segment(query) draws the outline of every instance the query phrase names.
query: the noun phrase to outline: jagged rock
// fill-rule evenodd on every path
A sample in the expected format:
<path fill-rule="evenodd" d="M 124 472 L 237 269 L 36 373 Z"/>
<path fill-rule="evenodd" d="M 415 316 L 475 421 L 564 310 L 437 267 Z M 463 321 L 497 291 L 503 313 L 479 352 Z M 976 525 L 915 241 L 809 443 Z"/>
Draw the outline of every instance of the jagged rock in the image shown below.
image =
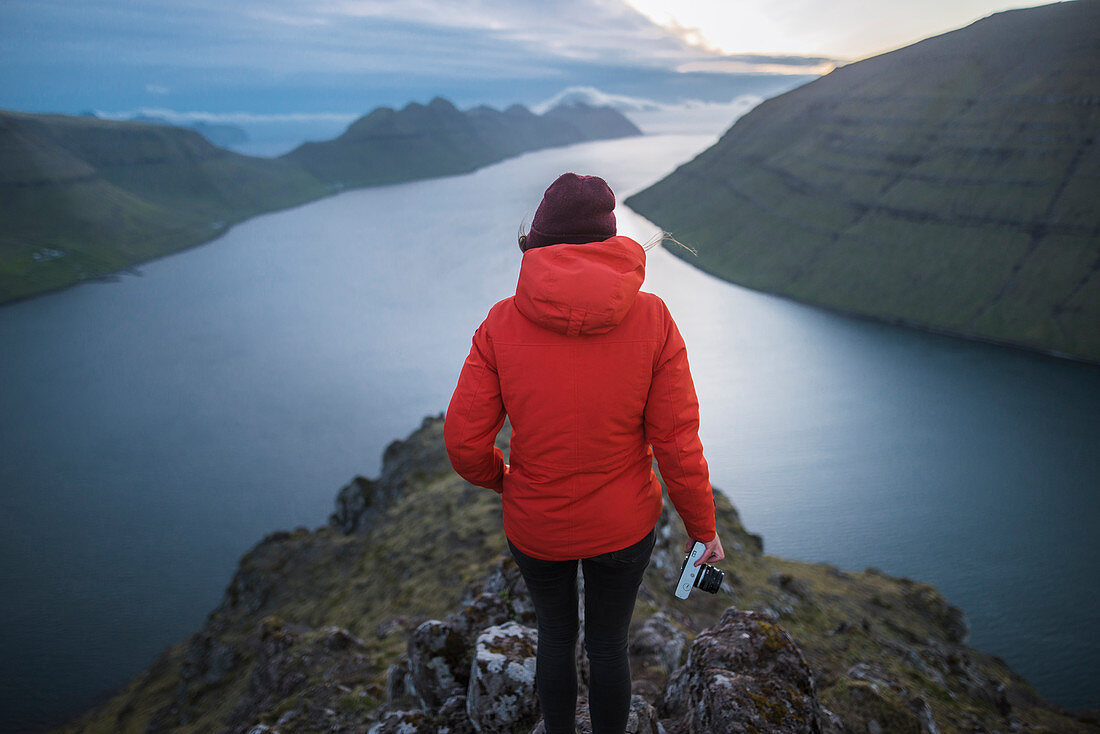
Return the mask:
<path fill-rule="evenodd" d="M 484 630 L 478 637 L 471 670 L 467 699 L 467 711 L 474 728 L 482 734 L 512 733 L 534 725 L 539 715 L 538 702 L 535 693 L 535 660 L 537 641 L 537 631 L 513 622 Z"/>
<path fill-rule="evenodd" d="M 216 684 L 221 681 L 237 666 L 237 655 L 235 651 L 208 631 L 204 630 L 190 637 L 185 658 L 181 665 L 180 676 L 187 686 Z"/>
<path fill-rule="evenodd" d="M 358 475 L 338 493 L 336 511 L 329 517 L 329 523 L 346 534 L 367 529 L 372 525 L 371 521 L 382 513 L 397 499 L 408 494 L 410 487 L 424 478 L 449 472 L 451 468 L 445 453 L 439 452 L 437 447 L 442 441 L 443 420 L 441 414 L 436 417 L 425 417 L 419 429 L 406 439 L 392 441 L 383 452 L 381 475 L 374 481 Z"/>
<path fill-rule="evenodd" d="M 688 639 L 685 633 L 674 625 L 664 613 L 657 612 L 645 622 L 634 635 L 630 647 L 631 656 L 647 665 L 656 666 L 663 670 L 667 675 L 679 668 L 682 662 Z"/>
<path fill-rule="evenodd" d="M 477 636 L 481 631 L 489 627 L 502 624 L 512 618 L 513 610 L 507 601 L 500 594 L 480 593 L 458 612 L 447 617 L 445 622 L 466 639 L 470 645 L 474 644 Z"/>
<path fill-rule="evenodd" d="M 803 582 L 786 573 L 777 573 L 769 576 L 768 581 L 786 592 L 801 600 L 807 599 L 810 595 L 809 590 Z"/>
<path fill-rule="evenodd" d="M 467 709 L 467 698 L 464 694 L 449 698 L 440 709 L 437 715 L 437 734 L 476 734 L 476 730 L 471 722 Z"/>
<path fill-rule="evenodd" d="M 834 686 L 831 692 L 833 700 L 842 705 L 848 722 L 856 721 L 863 722 L 868 731 L 908 733 L 917 734 L 922 731 L 919 719 L 907 702 L 905 694 L 897 685 L 886 679 L 869 677 L 862 678 L 845 678 L 840 685 Z"/>
<path fill-rule="evenodd" d="M 650 703 L 640 696 L 632 696 L 630 710 L 626 728 L 626 734 L 665 734 L 665 730 L 659 721 L 657 711 Z"/>
<path fill-rule="evenodd" d="M 260 610 L 265 604 L 273 586 L 273 580 L 261 571 L 254 570 L 246 567 L 243 560 L 240 569 L 236 572 L 227 589 L 221 610 L 237 608 L 246 613 L 254 613 Z M 278 542 L 278 538 L 269 535 L 253 553 L 260 551 L 263 544 L 269 541 Z"/>
<path fill-rule="evenodd" d="M 821 734 L 849 734 L 849 730 L 838 716 L 827 708 L 821 707 L 820 711 L 821 715 L 820 719 L 821 723 Z"/>
<path fill-rule="evenodd" d="M 329 524 L 336 527 L 346 534 L 354 532 L 365 520 L 377 513 L 382 499 L 376 491 L 378 483 L 361 476 L 356 476 L 350 483 L 339 490 L 336 500 L 336 509 L 329 519 Z"/>
<path fill-rule="evenodd" d="M 662 718 L 672 719 L 668 728 L 672 734 L 707 734 L 714 732 L 821 732 L 820 707 L 816 699 L 812 674 L 808 664 L 785 631 L 755 613 L 728 608 L 716 626 L 700 633 L 692 644 L 686 664 L 674 673 L 660 702 Z"/>
<path fill-rule="evenodd" d="M 535 626 L 536 622 L 534 607 L 522 576 L 513 558 L 507 556 L 498 561 L 481 581 L 472 587 L 465 601 L 470 604 L 478 595 L 485 594 L 499 597 L 506 602 L 508 609 L 508 617 L 523 625 Z"/>
<path fill-rule="evenodd" d="M 687 635 L 681 630 L 662 612 L 657 612 L 640 627 L 632 636 L 629 649 L 634 692 L 656 701 L 663 691 L 669 676 L 682 664 L 688 642 Z"/>
<path fill-rule="evenodd" d="M 419 626 L 410 637 L 408 643 L 409 672 L 408 676 L 411 689 L 425 711 L 433 712 L 439 709 L 447 699 L 464 692 L 469 681 L 470 671 L 470 649 L 463 635 L 446 623 L 438 620 L 428 620 Z"/>
<path fill-rule="evenodd" d="M 298 625 L 291 625 L 276 617 L 267 617 L 261 623 L 257 641 L 256 660 L 249 678 L 247 689 L 227 719 L 227 732 L 246 732 L 262 718 L 272 720 L 275 711 L 280 711 L 275 727 L 283 731 L 328 730 L 335 728 L 351 731 L 360 729 L 363 707 L 360 700 L 370 708 L 382 694 L 381 689 L 368 694 L 364 687 L 368 685 L 374 669 L 363 642 L 343 628 L 331 627 L 314 630 Z M 287 708 L 288 701 L 294 701 L 295 705 Z"/>
<path fill-rule="evenodd" d="M 402 631 L 408 631 L 410 627 L 414 628 L 418 625 L 410 625 L 410 619 L 402 614 L 385 620 L 376 626 L 375 634 L 378 639 L 382 639 L 392 633 Z"/>
<path fill-rule="evenodd" d="M 846 673 L 849 678 L 869 683 L 876 690 L 901 690 L 901 686 L 889 676 L 881 666 L 866 662 L 860 662 L 850 667 Z"/>
<path fill-rule="evenodd" d="M 386 702 L 391 705 L 404 702 L 411 702 L 415 700 L 415 694 L 410 684 L 409 671 L 409 662 L 406 656 L 388 666 L 386 678 Z"/>
<path fill-rule="evenodd" d="M 919 697 L 909 699 L 909 704 L 910 708 L 916 716 L 920 727 L 921 734 L 940 734 L 940 730 L 936 723 L 930 707 L 926 701 Z"/>
<path fill-rule="evenodd" d="M 882 666 L 864 661 L 851 666 L 846 674 L 848 700 L 856 704 L 855 708 L 869 720 L 892 731 L 894 727 L 907 727 L 922 734 L 940 734 L 930 706 L 922 697 L 915 696 L 889 674 Z"/>
<path fill-rule="evenodd" d="M 969 624 L 965 614 L 962 610 L 948 603 L 940 593 L 931 585 L 914 582 L 905 578 L 899 579 L 905 588 L 904 597 L 907 605 L 921 613 L 925 617 L 934 621 L 942 628 L 948 641 L 958 644 L 965 644 L 969 635 Z"/>
<path fill-rule="evenodd" d="M 1010 697 L 1002 681 L 990 676 L 977 666 L 965 649 L 960 648 L 948 654 L 946 665 L 949 672 L 954 675 L 968 694 L 976 699 L 992 703 L 1002 716 L 1007 716 L 1014 704 L 1025 704 L 1032 703 L 1025 697 Z"/>
<path fill-rule="evenodd" d="M 386 713 L 368 730 L 368 734 L 436 734 L 437 730 L 426 713 L 419 711 L 391 711 Z"/>

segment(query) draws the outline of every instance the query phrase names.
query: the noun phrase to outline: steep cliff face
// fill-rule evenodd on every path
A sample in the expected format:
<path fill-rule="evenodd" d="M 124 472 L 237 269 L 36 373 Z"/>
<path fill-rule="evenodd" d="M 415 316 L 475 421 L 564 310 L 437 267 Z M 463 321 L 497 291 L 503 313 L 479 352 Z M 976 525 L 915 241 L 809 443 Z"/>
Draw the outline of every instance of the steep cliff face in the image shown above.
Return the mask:
<path fill-rule="evenodd" d="M 336 511 L 325 528 L 272 533 L 244 557 L 224 596 L 201 630 L 166 651 L 110 701 L 58 730 L 69 732 L 516 732 L 541 731 L 533 687 L 534 613 L 517 569 L 503 551 L 499 499 L 494 493 L 470 486 L 451 472 L 442 445 L 442 419 L 432 417 L 407 439 L 389 446 L 379 479 L 357 479 L 339 492 Z M 761 539 L 743 529 L 734 508 L 720 494 L 716 499 L 718 524 L 728 553 L 726 585 L 715 597 L 697 591 L 685 602 L 671 594 L 684 542 L 680 521 L 666 511 L 658 525 L 658 540 L 633 619 L 631 654 L 635 693 L 629 732 L 678 734 L 728 731 L 823 732 L 1098 731 L 1096 727 L 1048 704 L 1002 661 L 967 647 L 965 618 L 929 585 L 868 570 L 858 573 L 764 556 Z M 588 732 L 584 662 L 578 724 Z"/>
<path fill-rule="evenodd" d="M 435 98 L 428 105 L 410 104 L 400 110 L 380 108 L 354 122 L 342 136 L 330 141 L 304 144 L 283 157 L 309 171 L 322 181 L 343 186 L 364 186 L 436 176 L 464 173 L 522 152 L 589 140 L 613 138 L 641 134 L 636 127 L 615 110 L 577 105 L 555 108 L 540 116 L 518 105 L 501 112 L 484 106 L 463 113 L 443 98 Z"/>
<path fill-rule="evenodd" d="M 1100 361 L 1100 148 L 1100 1 L 1079 0 L 997 14 L 962 29 L 848 66 L 760 105 L 741 119 L 712 148 L 626 203 L 698 250 L 690 262 L 739 284 L 846 311 Z"/>

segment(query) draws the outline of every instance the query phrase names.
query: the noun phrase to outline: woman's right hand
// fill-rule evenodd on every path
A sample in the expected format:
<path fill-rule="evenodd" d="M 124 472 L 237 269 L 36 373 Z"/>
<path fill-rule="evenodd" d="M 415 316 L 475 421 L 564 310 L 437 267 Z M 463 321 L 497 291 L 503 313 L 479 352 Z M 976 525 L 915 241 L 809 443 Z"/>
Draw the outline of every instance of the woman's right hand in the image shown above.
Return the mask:
<path fill-rule="evenodd" d="M 704 542 L 705 549 L 701 557 L 695 562 L 694 566 L 699 566 L 705 563 L 715 563 L 724 559 L 725 555 L 718 535 L 716 531 L 715 537 L 710 542 Z M 688 539 L 684 553 L 690 553 L 691 549 L 696 541 L 692 539 Z"/>

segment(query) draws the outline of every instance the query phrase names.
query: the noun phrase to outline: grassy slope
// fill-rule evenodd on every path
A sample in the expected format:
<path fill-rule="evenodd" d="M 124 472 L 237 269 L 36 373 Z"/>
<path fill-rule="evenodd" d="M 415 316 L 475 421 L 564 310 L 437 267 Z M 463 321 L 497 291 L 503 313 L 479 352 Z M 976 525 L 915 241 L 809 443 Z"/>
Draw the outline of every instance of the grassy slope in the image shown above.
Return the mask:
<path fill-rule="evenodd" d="M 439 176 L 465 173 L 522 152 L 588 140 L 640 134 L 639 130 L 619 113 L 607 108 L 596 109 L 581 105 L 555 108 L 540 116 L 516 105 L 503 112 L 482 106 L 463 113 L 446 100 L 435 98 L 428 105 L 410 104 L 400 110 L 379 108 L 354 123 L 340 137 L 329 141 L 303 144 L 283 157 L 304 168 L 321 180 L 335 185 L 353 187 L 375 185 Z"/>
<path fill-rule="evenodd" d="M 343 189 L 463 173 L 527 150 L 639 132 L 616 111 L 566 107 L 540 117 L 518 106 L 502 112 L 483 107 L 463 113 L 439 98 L 428 105 L 411 104 L 399 111 L 381 108 L 357 121 L 338 139 L 306 144 L 280 159 L 253 158 L 215 147 L 194 131 L 152 124 L 0 111 L 0 303 L 69 285 L 210 240 L 235 223 L 255 215 L 300 204 Z"/>
<path fill-rule="evenodd" d="M 297 204 L 325 195 L 330 190 L 307 173 L 284 162 L 242 156 L 213 146 L 195 132 L 170 127 L 61 116 L 0 112 L 0 215 L 5 223 L 0 233 L 0 302 L 71 284 L 209 240 L 234 223 L 257 214 Z"/>
<path fill-rule="evenodd" d="M 459 607 L 466 585 L 482 576 L 505 549 L 498 496 L 463 482 L 448 469 L 442 445 L 442 419 L 430 419 L 407 440 L 386 450 L 386 462 L 404 487 L 366 528 L 346 536 L 333 526 L 270 535 L 244 557 L 220 607 L 211 614 L 202 632 L 168 649 L 110 701 L 58 730 L 66 732 L 145 732 L 153 720 L 151 731 L 218 732 L 245 691 L 261 629 L 289 624 L 344 626 L 366 643 L 371 662 L 367 673 L 349 685 L 348 698 L 367 715 L 384 701 L 386 669 L 405 649 L 408 632 L 425 618 L 442 618 Z M 695 592 L 687 602 L 675 600 L 671 591 L 684 540 L 679 520 L 671 520 L 671 537 L 659 542 L 642 588 L 633 626 L 662 610 L 690 636 L 715 623 L 729 604 L 770 614 L 792 635 L 814 669 L 820 701 L 855 731 L 864 731 L 872 718 L 891 731 L 918 731 L 908 700 L 918 696 L 928 703 L 941 732 L 1008 730 L 1008 715 L 1026 732 L 1086 732 L 1099 730 L 1050 706 L 1001 660 L 963 645 L 963 616 L 928 585 L 868 570 L 852 574 L 827 565 L 784 560 L 762 554 L 760 539 L 743 529 L 736 511 L 720 493 L 716 495 L 718 523 L 728 555 L 726 589 L 717 597 Z M 232 648 L 238 663 L 218 680 L 207 681 L 194 650 L 207 650 L 211 638 Z M 299 704 L 300 693 L 272 707 L 262 720 L 271 725 L 282 711 Z"/>
<path fill-rule="evenodd" d="M 700 251 L 693 264 L 738 284 L 860 314 L 1100 361 L 1100 147 L 1100 74 L 1100 1 L 1080 1 L 998 14 L 963 29 L 838 69 L 831 74 L 764 103 L 736 123 L 715 146 L 626 203 Z"/>

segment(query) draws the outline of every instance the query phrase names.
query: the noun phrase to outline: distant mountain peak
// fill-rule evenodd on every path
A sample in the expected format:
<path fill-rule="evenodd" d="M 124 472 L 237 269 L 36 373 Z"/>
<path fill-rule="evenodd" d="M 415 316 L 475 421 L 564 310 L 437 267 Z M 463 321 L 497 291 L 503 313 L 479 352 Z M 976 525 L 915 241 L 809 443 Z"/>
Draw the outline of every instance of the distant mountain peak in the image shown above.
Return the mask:
<path fill-rule="evenodd" d="M 436 96 L 426 105 L 414 102 L 399 110 L 383 106 L 356 120 L 335 140 L 304 144 L 279 160 L 243 156 L 214 145 L 208 138 L 234 134 L 232 127 L 197 121 L 184 129 L 157 115 L 145 115 L 138 121 L 0 111 L 0 221 L 4 222 L 0 261 L 12 266 L 0 269 L 0 302 L 71 284 L 206 241 L 224 232 L 227 226 L 255 214 L 296 205 L 345 189 L 463 173 L 526 151 L 636 133 L 636 128 L 614 110 L 564 109 L 541 117 L 516 104 L 502 112 L 483 106 L 463 113 L 448 100 Z"/>
<path fill-rule="evenodd" d="M 606 139 L 640 134 L 638 128 L 620 113 L 612 109 L 580 104 L 560 106 L 538 116 L 521 105 L 512 105 L 502 112 L 484 104 L 463 112 L 443 97 L 435 97 L 426 105 L 412 102 L 396 113 L 388 108 L 375 110 L 353 122 L 341 136 L 331 141 L 305 144 L 283 157 L 305 168 L 322 181 L 339 186 L 364 186 L 425 177 L 462 173 L 523 152 L 590 140 Z"/>

